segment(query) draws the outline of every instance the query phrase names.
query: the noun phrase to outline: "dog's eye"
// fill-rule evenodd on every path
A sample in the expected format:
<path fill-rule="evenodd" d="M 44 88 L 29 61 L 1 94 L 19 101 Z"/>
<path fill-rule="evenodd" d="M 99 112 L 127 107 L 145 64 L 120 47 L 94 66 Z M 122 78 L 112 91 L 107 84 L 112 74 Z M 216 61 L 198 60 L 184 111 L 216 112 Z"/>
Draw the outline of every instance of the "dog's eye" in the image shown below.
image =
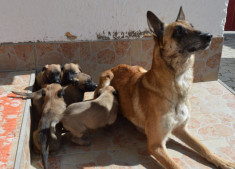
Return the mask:
<path fill-rule="evenodd" d="M 65 93 L 63 89 L 60 91 L 59 91 L 57 95 L 59 96 L 57 97 L 62 97 L 66 94 Z"/>
<path fill-rule="evenodd" d="M 184 27 L 180 26 L 176 26 L 174 30 L 173 36 L 181 36 L 187 33 L 187 31 Z"/>
<path fill-rule="evenodd" d="M 42 95 L 43 97 L 47 95 L 46 94 L 45 90 L 42 90 Z"/>

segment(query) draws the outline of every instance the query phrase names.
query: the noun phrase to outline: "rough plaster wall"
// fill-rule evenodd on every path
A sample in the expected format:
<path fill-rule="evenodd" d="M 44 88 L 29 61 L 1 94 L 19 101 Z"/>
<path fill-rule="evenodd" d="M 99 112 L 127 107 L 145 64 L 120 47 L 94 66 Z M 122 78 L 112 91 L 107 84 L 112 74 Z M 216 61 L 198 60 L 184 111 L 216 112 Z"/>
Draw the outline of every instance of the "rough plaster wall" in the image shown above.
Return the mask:
<path fill-rule="evenodd" d="M 50 41 L 71 41 L 65 37 L 65 33 L 68 32 L 78 37 L 74 41 L 85 40 L 94 40 L 101 39 L 104 34 L 106 38 L 134 38 L 138 37 L 144 33 L 143 31 L 147 30 L 146 15 L 146 11 L 149 10 L 153 11 L 161 19 L 166 22 L 171 22 L 175 20 L 180 6 L 182 5 L 187 19 L 197 28 L 211 33 L 215 36 L 222 36 L 226 14 L 226 9 L 228 0 L 154 0 L 84 0 L 42 0 L 38 1 L 28 0 L 0 0 L 0 43 L 5 42 Z"/>

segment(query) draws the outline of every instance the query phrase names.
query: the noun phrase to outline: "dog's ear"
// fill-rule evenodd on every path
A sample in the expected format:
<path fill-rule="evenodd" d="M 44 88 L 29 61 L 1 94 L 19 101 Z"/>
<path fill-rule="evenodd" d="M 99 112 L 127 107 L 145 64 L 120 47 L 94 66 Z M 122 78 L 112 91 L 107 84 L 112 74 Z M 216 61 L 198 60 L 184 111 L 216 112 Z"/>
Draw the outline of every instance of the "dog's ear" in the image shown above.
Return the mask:
<path fill-rule="evenodd" d="M 156 36 L 158 40 L 159 40 L 162 44 L 163 40 L 164 24 L 155 14 L 150 11 L 148 11 L 147 14 L 147 20 L 150 31 L 154 36 Z"/>
<path fill-rule="evenodd" d="M 59 90 L 57 94 L 59 98 L 60 97 L 63 97 L 65 94 L 64 88 L 60 90 Z"/>
<path fill-rule="evenodd" d="M 61 71 L 65 70 L 64 69 L 64 65 L 62 66 L 61 67 Z"/>
<path fill-rule="evenodd" d="M 80 66 L 79 69 L 81 73 L 82 71 L 81 67 Z"/>
<path fill-rule="evenodd" d="M 48 69 L 48 65 L 45 65 L 42 69 L 42 71 L 46 71 Z"/>
<path fill-rule="evenodd" d="M 101 90 L 99 90 L 96 97 L 99 97 L 101 94 Z"/>
<path fill-rule="evenodd" d="M 43 88 L 41 92 L 41 93 L 43 97 L 46 96 L 46 92 Z"/>
<path fill-rule="evenodd" d="M 176 21 L 181 20 L 185 20 L 185 16 L 181 5 L 177 18 Z"/>
<path fill-rule="evenodd" d="M 118 92 L 115 90 L 113 93 L 114 96 L 118 97 Z"/>

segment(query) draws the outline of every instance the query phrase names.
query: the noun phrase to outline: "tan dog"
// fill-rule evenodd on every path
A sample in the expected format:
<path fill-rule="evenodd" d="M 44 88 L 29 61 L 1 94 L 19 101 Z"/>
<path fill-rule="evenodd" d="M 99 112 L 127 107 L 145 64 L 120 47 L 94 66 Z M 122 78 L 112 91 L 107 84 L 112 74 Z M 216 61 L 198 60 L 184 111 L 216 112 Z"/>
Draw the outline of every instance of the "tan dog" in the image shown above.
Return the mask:
<path fill-rule="evenodd" d="M 85 91 L 86 92 L 94 91 L 97 87 L 97 84 L 94 82 L 93 82 L 91 77 L 87 74 L 83 73 L 79 73 L 73 80 L 73 84 L 68 85 L 64 87 L 65 93 L 66 93 L 64 97 L 65 101 L 67 105 L 67 106 L 71 104 L 76 102 L 80 102 L 83 101 Z"/>
<path fill-rule="evenodd" d="M 61 75 L 61 66 L 58 64 L 50 64 L 52 65 L 47 65 L 43 67 L 42 71 L 37 74 L 36 77 L 35 85 L 36 90 L 40 89 L 45 86 L 43 85 L 54 83 L 60 83 Z"/>
<path fill-rule="evenodd" d="M 64 87 L 64 85 L 68 85 L 72 83 L 74 78 L 77 77 L 80 72 L 82 72 L 81 67 L 80 68 L 79 64 L 72 63 L 69 63 L 65 64 L 62 68 L 61 83 Z"/>
<path fill-rule="evenodd" d="M 41 94 L 43 98 L 42 112 L 42 116 L 39 123 L 38 128 L 33 134 L 33 141 L 36 149 L 41 150 L 42 157 L 42 161 L 45 169 L 46 167 L 47 169 L 47 162 L 49 151 L 52 147 L 53 150 L 57 150 L 60 146 L 60 142 L 61 130 L 60 132 L 61 127 L 58 126 L 56 135 L 58 136 L 56 141 L 50 138 L 50 129 L 52 121 L 55 117 L 60 116 L 66 108 L 66 104 L 63 97 L 64 95 L 64 91 L 61 85 L 59 84 L 49 84 L 51 85 L 47 85 L 47 87 L 42 89 L 41 91 L 42 93 Z"/>
<path fill-rule="evenodd" d="M 154 36 L 155 44 L 151 70 L 145 73 L 130 66 L 126 65 L 119 65 L 111 69 L 104 72 L 101 76 L 103 79 L 107 74 L 111 79 L 111 84 L 118 91 L 121 110 L 125 117 L 138 127 L 144 130 L 147 137 L 148 150 L 155 158 L 159 162 L 167 169 L 178 169 L 180 168 L 167 152 L 165 145 L 169 135 L 171 133 L 177 137 L 209 161 L 219 168 L 226 169 L 235 169 L 235 163 L 223 159 L 215 155 L 196 138 L 187 131 L 187 123 L 189 118 L 190 106 L 188 98 L 188 93 L 192 84 L 193 76 L 194 52 L 199 50 L 203 50 L 208 47 L 211 41 L 212 35 L 195 30 L 189 22 L 185 21 L 185 17 L 181 7 L 176 21 L 170 24 L 164 24 L 150 11 L 147 12 L 147 17 L 150 30 Z M 96 90 L 98 91 L 103 82 L 101 81 Z"/>
<path fill-rule="evenodd" d="M 114 123 L 117 117 L 118 107 L 117 93 L 116 93 L 115 89 L 111 86 L 107 86 L 105 87 L 100 89 L 99 92 L 99 96 L 97 99 L 78 103 L 71 104 L 71 105 L 67 107 L 67 108 L 62 115 L 61 118 L 56 121 L 55 120 L 55 124 L 59 122 L 61 120 L 62 123 L 65 129 L 69 130 L 72 134 L 73 136 L 72 141 L 75 143 L 82 145 L 86 145 L 90 143 L 90 140 L 84 139 L 84 135 L 87 131 L 89 129 L 95 129 L 103 127 L 107 125 L 110 125 Z M 51 130 L 51 137 L 56 138 L 54 125 L 52 125 Z"/>

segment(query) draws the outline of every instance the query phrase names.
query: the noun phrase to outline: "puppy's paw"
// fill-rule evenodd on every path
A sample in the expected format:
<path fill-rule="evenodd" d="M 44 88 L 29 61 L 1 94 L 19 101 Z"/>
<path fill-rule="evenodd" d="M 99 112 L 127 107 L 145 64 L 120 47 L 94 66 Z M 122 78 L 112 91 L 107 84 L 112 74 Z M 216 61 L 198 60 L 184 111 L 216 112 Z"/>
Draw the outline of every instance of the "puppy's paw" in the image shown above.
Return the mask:
<path fill-rule="evenodd" d="M 87 146 L 91 144 L 91 140 L 89 139 L 87 139 L 74 137 L 72 138 L 72 142 L 74 142 L 76 144 L 84 146 Z"/>

